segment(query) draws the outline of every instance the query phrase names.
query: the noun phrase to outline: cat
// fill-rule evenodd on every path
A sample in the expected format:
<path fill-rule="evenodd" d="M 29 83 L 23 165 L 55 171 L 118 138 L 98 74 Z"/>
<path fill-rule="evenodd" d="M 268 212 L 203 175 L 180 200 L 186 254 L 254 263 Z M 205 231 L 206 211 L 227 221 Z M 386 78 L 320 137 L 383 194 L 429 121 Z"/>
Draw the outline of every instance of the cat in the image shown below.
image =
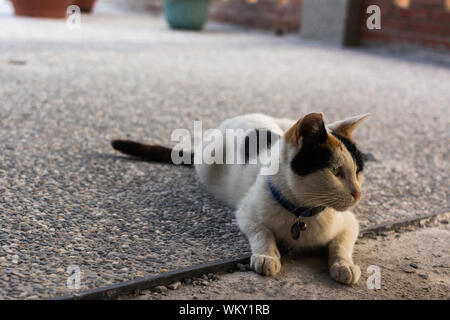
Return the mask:
<path fill-rule="evenodd" d="M 310 113 L 297 120 L 275 118 L 262 114 L 247 114 L 225 120 L 218 128 L 221 132 L 231 129 L 244 129 L 247 134 L 237 143 L 232 139 L 214 142 L 226 153 L 227 147 L 235 148 L 234 144 L 238 145 L 237 150 L 245 154 L 245 163 L 233 165 L 203 162 L 194 164 L 199 179 L 215 197 L 235 209 L 235 216 L 240 229 L 248 238 L 252 253 L 250 263 L 252 269 L 260 274 L 268 276 L 276 275 L 281 270 L 280 253 L 277 244 L 283 244 L 290 249 L 299 250 L 321 247 L 328 247 L 328 263 L 330 276 L 337 282 L 351 285 L 357 283 L 361 274 L 360 268 L 353 261 L 353 248 L 359 232 L 359 224 L 354 214 L 350 210 L 360 201 L 364 166 L 363 155 L 356 146 L 352 136 L 354 131 L 369 114 L 353 117 L 324 126 L 323 113 Z M 174 150 L 165 147 L 148 145 L 126 140 L 113 140 L 112 144 L 113 148 L 126 154 L 152 161 L 171 163 Z M 251 132 L 259 139 L 263 136 L 262 132 L 266 134 L 267 145 L 266 150 L 279 161 L 277 173 L 269 175 L 262 174 L 262 162 L 250 165 L 250 160 L 263 153 L 263 148 L 257 148 L 251 152 L 248 143 Z M 193 161 L 194 155 L 188 150 L 183 150 L 178 154 L 187 155 Z M 194 150 L 195 154 L 203 152 L 205 147 L 200 145 Z"/>

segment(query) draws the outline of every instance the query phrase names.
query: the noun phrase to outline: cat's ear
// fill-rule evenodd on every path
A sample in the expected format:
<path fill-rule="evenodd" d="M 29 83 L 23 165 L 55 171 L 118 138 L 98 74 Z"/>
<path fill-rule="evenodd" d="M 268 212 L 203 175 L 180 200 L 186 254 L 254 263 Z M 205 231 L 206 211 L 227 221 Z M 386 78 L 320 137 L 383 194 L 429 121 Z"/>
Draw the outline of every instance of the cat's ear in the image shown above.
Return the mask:
<path fill-rule="evenodd" d="M 333 123 L 329 125 L 328 124 L 328 128 L 339 135 L 351 140 L 352 138 L 352 134 L 357 127 L 369 116 L 369 113 L 365 114 L 352 117 L 339 121 Z"/>
<path fill-rule="evenodd" d="M 304 144 L 318 144 L 325 143 L 327 139 L 327 133 L 324 122 L 322 113 L 310 113 L 300 119 L 285 133 L 284 138 L 287 143 L 294 144 L 300 146 Z"/>

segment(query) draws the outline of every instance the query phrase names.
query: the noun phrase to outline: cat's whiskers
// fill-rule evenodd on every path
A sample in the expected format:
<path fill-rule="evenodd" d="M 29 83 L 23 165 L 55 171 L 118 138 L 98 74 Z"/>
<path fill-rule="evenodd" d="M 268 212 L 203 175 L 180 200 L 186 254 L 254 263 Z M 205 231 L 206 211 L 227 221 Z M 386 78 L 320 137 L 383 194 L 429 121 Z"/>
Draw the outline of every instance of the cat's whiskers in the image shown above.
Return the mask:
<path fill-rule="evenodd" d="M 314 203 L 315 207 L 317 207 L 322 206 L 322 205 L 327 207 L 328 206 L 332 206 L 338 204 L 336 200 L 332 199 L 328 199 L 325 201 L 317 201 L 318 205 L 317 206 L 315 202 L 313 201 L 316 200 L 320 200 L 318 199 L 310 199 L 312 200 L 311 203 Z"/>
<path fill-rule="evenodd" d="M 313 196 L 324 197 L 328 198 L 333 197 L 336 195 L 332 193 L 322 193 L 316 192 L 318 193 L 310 192 L 302 192 L 301 194 L 305 196 Z"/>
<path fill-rule="evenodd" d="M 311 207 L 301 213 L 304 214 L 311 211 L 312 210 L 321 206 L 323 205 L 316 205 L 318 206 Z"/>

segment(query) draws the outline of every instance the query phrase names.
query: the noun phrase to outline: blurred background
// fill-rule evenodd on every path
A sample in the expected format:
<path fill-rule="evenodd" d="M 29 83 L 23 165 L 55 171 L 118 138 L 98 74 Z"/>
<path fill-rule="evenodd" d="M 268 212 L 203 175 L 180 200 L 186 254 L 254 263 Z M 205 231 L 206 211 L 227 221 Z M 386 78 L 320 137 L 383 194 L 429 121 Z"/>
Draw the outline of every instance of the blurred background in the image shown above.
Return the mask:
<path fill-rule="evenodd" d="M 66 11 L 62 9 L 71 4 L 79 5 L 83 12 L 98 13 L 110 12 L 123 13 L 129 12 L 159 16 L 164 14 L 171 27 L 201 29 L 207 21 L 222 22 L 257 29 L 272 31 L 279 35 L 286 33 L 299 33 L 310 38 L 319 38 L 351 45 L 387 45 L 410 44 L 428 48 L 450 50 L 450 34 L 449 30 L 450 0 L 340 0 L 336 1 L 322 0 L 179 0 L 61 0 L 54 1 L 46 0 L 2 0 L 3 14 L 11 13 L 13 4 L 17 15 L 44 17 L 65 17 Z M 367 8 L 374 4 L 380 8 L 383 22 L 381 29 L 369 30 L 366 25 L 368 15 Z"/>

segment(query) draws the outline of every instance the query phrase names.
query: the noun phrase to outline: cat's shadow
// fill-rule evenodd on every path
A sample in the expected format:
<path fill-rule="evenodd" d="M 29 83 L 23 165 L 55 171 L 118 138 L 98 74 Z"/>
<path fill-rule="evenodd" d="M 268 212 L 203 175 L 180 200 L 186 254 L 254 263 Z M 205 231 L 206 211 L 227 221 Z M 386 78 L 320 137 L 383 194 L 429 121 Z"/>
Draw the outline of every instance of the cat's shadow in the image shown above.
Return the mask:
<path fill-rule="evenodd" d="M 321 248 L 304 252 L 300 252 L 290 251 L 286 249 L 281 245 L 280 248 L 282 265 L 285 264 L 300 264 L 304 267 L 314 269 L 314 270 L 327 271 L 327 265 L 328 253 L 326 248 Z"/>
<path fill-rule="evenodd" d="M 328 264 L 328 253 L 326 248 L 318 248 L 320 249 L 300 253 L 289 251 L 283 251 L 281 259 L 281 271 L 273 278 L 280 282 L 292 284 L 299 284 L 301 288 L 310 285 L 314 287 L 325 286 L 330 289 L 339 289 L 348 288 L 349 286 L 339 283 L 332 279 L 329 273 Z M 283 247 L 281 251 L 285 250 Z M 353 286 L 360 286 L 357 284 Z"/>

